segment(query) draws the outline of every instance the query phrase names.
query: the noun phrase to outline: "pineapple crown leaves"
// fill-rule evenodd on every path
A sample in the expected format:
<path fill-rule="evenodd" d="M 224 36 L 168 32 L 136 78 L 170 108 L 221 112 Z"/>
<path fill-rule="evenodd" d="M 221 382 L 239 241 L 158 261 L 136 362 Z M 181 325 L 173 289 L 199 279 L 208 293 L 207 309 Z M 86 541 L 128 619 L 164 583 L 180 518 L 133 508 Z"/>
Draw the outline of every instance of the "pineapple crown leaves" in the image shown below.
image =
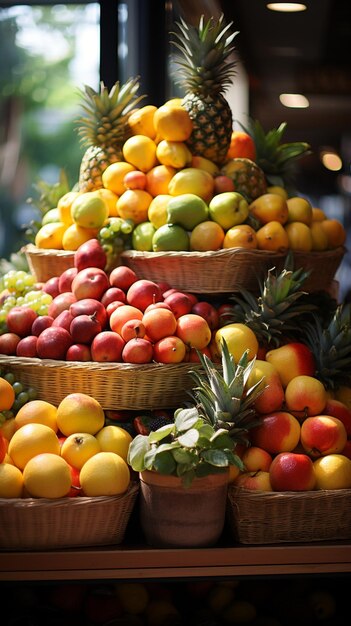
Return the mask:
<path fill-rule="evenodd" d="M 214 93 L 223 94 L 235 74 L 236 61 L 228 59 L 235 49 L 232 43 L 238 32 L 231 32 L 232 22 L 224 25 L 224 16 L 222 13 L 216 22 L 212 16 L 207 22 L 202 14 L 197 28 L 188 24 L 181 18 L 176 24 L 180 32 L 171 33 L 175 38 L 171 43 L 178 49 L 178 53 L 175 60 L 180 69 L 179 75 L 175 80 L 195 93 Z"/>
<path fill-rule="evenodd" d="M 246 442 L 246 436 L 249 429 L 257 425 L 260 421 L 254 419 L 255 415 L 254 402 L 263 391 L 265 387 L 263 378 L 247 390 L 248 380 L 255 363 L 255 359 L 248 361 L 248 349 L 243 353 L 237 364 L 229 351 L 225 339 L 222 339 L 222 375 L 209 358 L 198 351 L 200 362 L 205 373 L 193 370 L 190 374 L 197 385 L 193 390 L 191 394 L 195 402 L 201 417 L 215 428 L 225 428 L 236 442 Z"/>
<path fill-rule="evenodd" d="M 95 91 L 92 87 L 85 85 L 83 90 L 78 90 L 81 101 L 81 107 L 86 114 L 76 120 L 78 134 L 82 145 L 86 147 L 93 145 L 105 145 L 106 143 L 116 145 L 121 145 L 126 135 L 127 129 L 126 129 L 128 118 L 132 110 L 145 96 L 143 95 L 137 96 L 140 85 L 138 77 L 128 79 L 122 86 L 117 80 L 109 92 L 103 81 L 101 81 L 99 91 Z"/>

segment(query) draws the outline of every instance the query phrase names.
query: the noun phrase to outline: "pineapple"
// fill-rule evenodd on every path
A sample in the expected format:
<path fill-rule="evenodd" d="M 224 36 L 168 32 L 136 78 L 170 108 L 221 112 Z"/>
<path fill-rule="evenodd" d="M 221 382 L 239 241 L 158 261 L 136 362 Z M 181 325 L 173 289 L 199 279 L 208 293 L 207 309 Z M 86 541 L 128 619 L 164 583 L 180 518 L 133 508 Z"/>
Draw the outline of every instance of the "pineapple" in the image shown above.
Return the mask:
<path fill-rule="evenodd" d="M 133 109 L 144 96 L 136 96 L 139 87 L 139 82 L 137 78 L 129 79 L 122 87 L 117 81 L 109 92 L 103 82 L 100 83 L 100 92 L 96 92 L 93 88 L 85 85 L 85 91 L 81 90 L 82 107 L 86 115 L 77 120 L 78 128 L 81 144 L 87 148 L 81 161 L 79 177 L 79 191 L 84 192 L 92 191 L 103 187 L 102 178 L 103 171 L 112 163 L 122 159 L 122 146 L 128 135 L 128 117 Z"/>
<path fill-rule="evenodd" d="M 236 62 L 232 60 L 228 60 L 234 49 L 232 42 L 238 32 L 230 32 L 232 24 L 224 25 L 224 18 L 223 13 L 216 23 L 212 16 L 207 22 L 201 15 L 198 28 L 189 25 L 182 19 L 177 25 L 180 31 L 174 34 L 176 40 L 172 42 L 179 51 L 175 61 L 179 67 L 179 76 L 176 80 L 183 86 L 186 94 L 182 101 L 182 105 L 188 112 L 193 123 L 193 131 L 187 143 L 192 154 L 204 157 L 214 162 L 218 165 L 224 162 L 230 143 L 233 123 L 231 109 L 223 94 L 227 86 L 231 84 Z"/>
<path fill-rule="evenodd" d="M 192 377 L 196 384 L 191 393 L 196 404 L 196 407 L 201 418 L 217 430 L 222 429 L 226 430 L 231 438 L 237 444 L 249 445 L 249 431 L 261 421 L 255 410 L 254 404 L 265 388 L 263 378 L 251 388 L 247 388 L 247 382 L 256 359 L 248 360 L 248 349 L 244 353 L 236 365 L 233 357 L 229 351 L 226 342 L 222 340 L 222 374 L 206 355 L 198 353 L 204 373 L 200 370 L 191 372 Z"/>
<path fill-rule="evenodd" d="M 225 163 L 220 173 L 231 178 L 234 184 L 234 190 L 244 196 L 249 203 L 250 203 L 258 197 L 266 193 L 267 189 L 267 184 L 265 175 L 262 169 L 253 161 L 247 158 L 236 157 Z"/>

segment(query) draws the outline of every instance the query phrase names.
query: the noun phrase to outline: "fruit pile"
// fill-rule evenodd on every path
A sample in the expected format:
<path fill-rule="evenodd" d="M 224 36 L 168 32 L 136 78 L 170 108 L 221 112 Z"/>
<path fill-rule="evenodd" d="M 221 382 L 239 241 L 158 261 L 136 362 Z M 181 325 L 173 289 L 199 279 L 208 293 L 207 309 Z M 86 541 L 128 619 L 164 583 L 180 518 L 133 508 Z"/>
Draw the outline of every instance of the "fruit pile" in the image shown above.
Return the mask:
<path fill-rule="evenodd" d="M 82 393 L 67 394 L 57 407 L 51 403 L 44 400 L 31 400 L 21 407 L 12 421 L 11 429 L 0 435 L 0 498 L 32 497 L 53 499 L 63 497 L 117 495 L 127 491 L 131 478 L 131 473 L 126 460 L 129 445 L 133 437 L 121 426 L 106 424 L 104 411 L 99 403 L 92 397 Z"/>

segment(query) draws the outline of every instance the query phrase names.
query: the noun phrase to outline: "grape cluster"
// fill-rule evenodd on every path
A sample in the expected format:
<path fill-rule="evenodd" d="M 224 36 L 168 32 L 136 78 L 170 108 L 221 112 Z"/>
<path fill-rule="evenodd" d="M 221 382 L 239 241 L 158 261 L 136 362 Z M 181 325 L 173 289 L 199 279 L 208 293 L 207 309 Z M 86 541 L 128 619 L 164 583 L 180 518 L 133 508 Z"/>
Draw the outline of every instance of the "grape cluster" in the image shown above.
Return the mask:
<path fill-rule="evenodd" d="M 35 388 L 30 386 L 26 386 L 19 380 L 18 380 L 13 372 L 0 372 L 0 376 L 11 384 L 15 393 L 15 399 L 12 406 L 10 410 L 4 410 L 0 412 L 0 426 L 8 419 L 15 417 L 18 411 L 23 405 L 32 400 L 37 399 L 37 392 Z"/>
<path fill-rule="evenodd" d="M 50 304 L 52 300 L 52 296 L 46 293 L 36 286 L 36 279 L 34 275 L 23 270 L 10 270 L 0 277 L 0 334 L 6 331 L 6 319 L 9 312 L 14 306 L 27 306 L 33 309 L 40 315 L 46 315 Z"/>
<path fill-rule="evenodd" d="M 121 218 L 122 217 L 110 217 L 103 227 L 100 230 L 98 234 L 98 239 L 104 250 L 107 258 L 107 262 L 106 266 L 107 272 L 116 266 L 116 261 L 120 253 L 131 248 L 132 233 L 135 225 L 133 221 Z"/>

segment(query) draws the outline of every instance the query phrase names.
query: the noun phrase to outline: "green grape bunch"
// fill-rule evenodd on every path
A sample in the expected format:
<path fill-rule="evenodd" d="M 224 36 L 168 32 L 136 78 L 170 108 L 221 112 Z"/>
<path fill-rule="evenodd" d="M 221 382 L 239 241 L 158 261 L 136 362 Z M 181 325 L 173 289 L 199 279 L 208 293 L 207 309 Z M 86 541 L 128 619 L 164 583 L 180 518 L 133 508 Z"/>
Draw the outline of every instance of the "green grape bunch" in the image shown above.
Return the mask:
<path fill-rule="evenodd" d="M 118 256 L 125 250 L 131 249 L 132 233 L 135 225 L 133 221 L 128 219 L 124 219 L 120 217 L 110 217 L 100 230 L 97 238 L 104 250 L 107 258 L 106 269 L 108 271 L 112 270 L 118 263 Z"/>
<path fill-rule="evenodd" d="M 11 269 L 2 276 L 0 276 L 0 334 L 7 332 L 6 320 L 9 312 L 14 306 L 27 306 L 33 309 L 39 315 L 47 315 L 48 308 L 53 299 L 51 295 L 46 293 L 36 285 L 37 281 L 34 275 L 24 270 L 19 270 Z"/>

